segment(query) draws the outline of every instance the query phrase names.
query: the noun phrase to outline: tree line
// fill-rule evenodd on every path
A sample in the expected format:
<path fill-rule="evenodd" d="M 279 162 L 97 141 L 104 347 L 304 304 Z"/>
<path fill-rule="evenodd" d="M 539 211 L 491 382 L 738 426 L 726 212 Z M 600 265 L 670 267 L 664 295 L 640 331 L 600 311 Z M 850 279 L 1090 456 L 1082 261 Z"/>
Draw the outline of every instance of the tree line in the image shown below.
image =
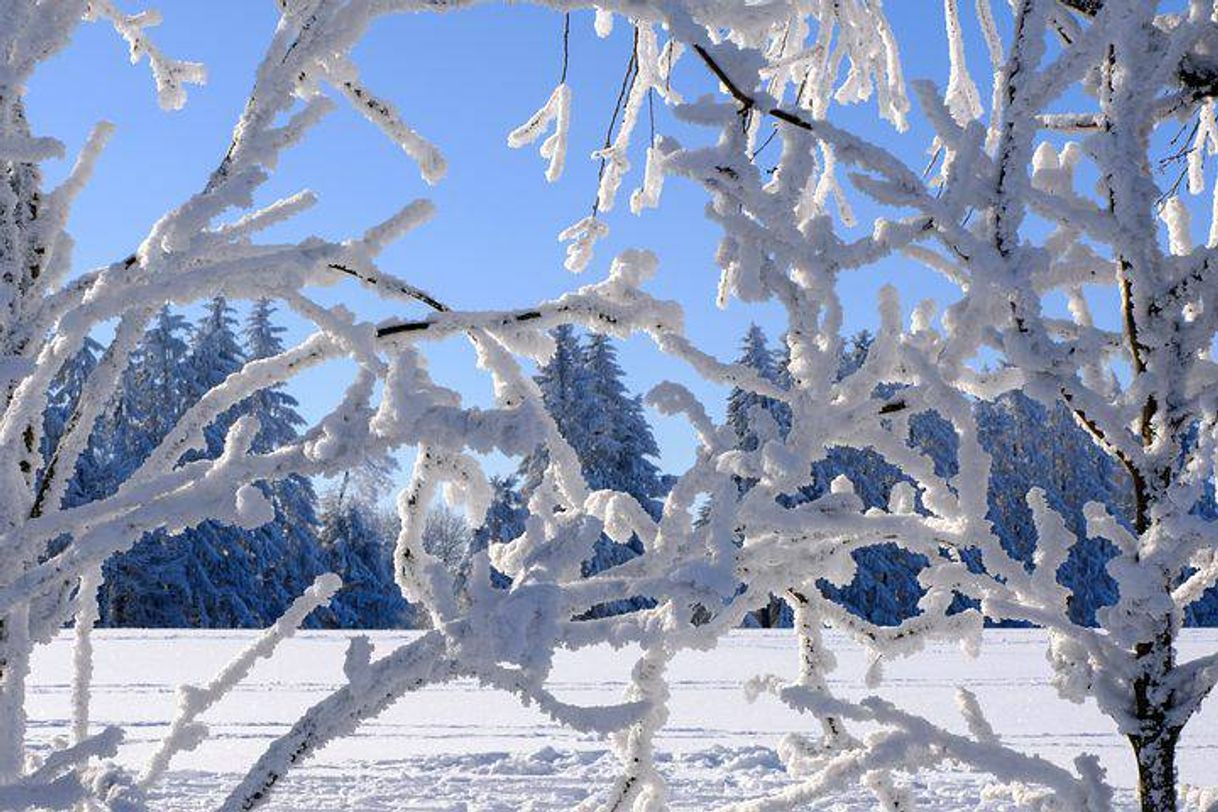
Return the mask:
<path fill-rule="evenodd" d="M 1038 487 L 1077 540 L 1056 576 L 1070 592 L 1069 611 L 1074 622 L 1094 626 L 1097 612 L 1117 602 L 1117 584 L 1105 567 L 1116 552 L 1110 540 L 1088 536 L 1084 508 L 1095 502 L 1130 521 L 1133 493 L 1127 476 L 1096 445 L 1062 404 L 1049 408 L 1020 392 L 1007 392 L 992 400 L 978 400 L 974 407 L 981 443 L 993 457 L 987 515 L 1005 550 L 1030 571 L 1034 568 L 1038 535 L 1026 495 Z M 591 488 L 608 488 L 632 495 L 656 517 L 671 481 L 654 464 L 659 451 L 639 400 L 627 390 L 612 341 L 598 334 L 580 335 L 568 325 L 554 330 L 555 352 L 536 377 L 549 413 L 576 454 Z M 889 543 L 855 550 L 855 572 L 841 584 L 822 578 L 818 584 L 825 596 L 874 624 L 895 625 L 918 614 L 918 602 L 925 592 L 918 579 L 928 559 Z M 844 476 L 867 508 L 886 508 L 897 483 L 913 481 L 874 450 L 842 446 L 828 449 L 824 459 L 813 465 L 810 482 L 782 498 L 784 508 L 810 502 L 830 493 L 835 479 Z M 511 541 L 526 531 L 527 503 L 540 485 L 545 450 L 526 458 L 513 476 L 494 478 L 495 497 L 485 525 L 471 534 L 471 555 L 490 543 Z M 741 451 L 756 451 L 760 440 L 790 431 L 790 412 L 782 401 L 737 386 L 727 395 L 726 418 Z M 939 476 L 950 477 L 957 473 L 957 435 L 948 422 L 931 410 L 910 418 L 909 443 L 931 458 Z M 743 337 L 737 361 L 756 370 L 763 379 L 785 388 L 790 384 L 786 346 L 772 347 L 762 327 L 752 324 Z M 642 552 L 638 537 L 623 545 L 601 534 L 582 569 L 584 576 L 601 572 Z M 781 597 L 772 596 L 769 606 L 748 615 L 746 626 L 791 627 L 793 610 Z M 843 379 L 860 369 L 874 338 L 865 330 L 851 337 L 841 357 L 838 374 Z M 1187 610 L 1187 623 L 1198 626 L 1218 626 L 1218 590 L 1212 588 Z M 648 596 L 638 596 L 598 608 L 592 616 L 651 605 Z M 1212 483 L 1195 509 L 1208 519 L 1217 514 Z M 982 570 L 981 554 L 965 556 L 971 569 Z M 881 385 L 874 397 L 890 398 L 898 389 Z M 741 479 L 739 492 L 747 492 L 751 483 Z M 704 503 L 699 520 L 704 521 L 710 505 Z"/>
<path fill-rule="evenodd" d="M 298 475 L 258 485 L 275 509 L 272 521 L 252 531 L 210 521 L 177 534 L 151 532 L 130 550 L 107 561 L 98 601 L 101 625 L 136 627 L 256 627 L 269 625 L 317 575 L 330 571 L 341 573 L 346 584 L 328 607 L 318 607 L 305 624 L 317 628 L 403 628 L 422 621 L 394 583 L 390 553 L 398 528 L 395 514 L 377 505 L 378 493 L 388 489 L 388 475 L 372 463 L 319 496 L 311 481 Z M 1087 537 L 1084 507 L 1094 501 L 1123 516 L 1131 510 L 1129 481 L 1092 442 L 1064 406 L 1050 409 L 1016 391 L 975 405 L 980 438 L 993 457 L 988 516 L 1008 553 L 1032 569 L 1038 537 L 1025 494 L 1038 487 L 1078 539 L 1057 578 L 1071 591 L 1070 612 L 1075 622 L 1094 625 L 1097 611 L 1116 602 L 1116 584 L 1105 568 L 1115 551 L 1106 539 Z M 246 363 L 282 351 L 281 333 L 267 300 L 256 301 L 240 329 L 233 306 L 217 296 L 195 324 L 164 306 L 142 338 L 115 398 L 95 427 L 69 487 L 70 504 L 83 504 L 113 493 L 198 398 Z M 582 335 L 567 324 L 552 332 L 556 350 L 535 376 L 550 414 L 577 456 L 590 487 L 630 494 L 656 519 L 671 481 L 658 467 L 659 449 L 639 396 L 630 393 L 612 340 L 600 334 Z M 527 505 L 542 483 L 546 451 L 541 448 L 521 461 L 515 474 L 492 478 L 493 503 L 483 524 L 475 529 L 441 503 L 432 508 L 424 531 L 424 545 L 464 580 L 472 557 L 492 543 L 509 542 L 526 532 Z M 823 578 L 818 584 L 825 596 L 875 624 L 894 625 L 917 614 L 926 557 L 887 543 L 855 550 L 853 577 L 839 584 Z M 813 467 L 810 482 L 785 498 L 786 507 L 821 498 L 844 475 L 867 507 L 886 507 L 896 484 L 910 479 L 872 450 L 837 446 Z M 263 453 L 295 438 L 302 421 L 295 398 L 278 387 L 258 392 L 207 427 L 208 454 L 219 455 L 227 429 L 242 414 L 259 419 L 255 448 Z M 742 451 L 754 451 L 762 437 L 789 432 L 790 414 L 782 401 L 737 387 L 727 397 L 726 418 Z M 45 447 L 53 447 L 90 371 L 97 365 L 100 346 L 92 341 L 60 372 L 45 419 Z M 956 466 L 955 432 L 939 415 L 929 411 L 911 419 L 909 443 L 928 454 L 941 475 L 952 476 Z M 789 385 L 788 358 L 753 324 L 743 338 L 737 360 L 780 387 Z M 584 576 L 603 572 L 643 552 L 638 538 L 620 544 L 601 533 L 582 569 Z M 749 615 L 745 625 L 789 628 L 794 616 L 786 601 L 774 595 L 768 606 Z M 869 332 L 854 335 L 841 359 L 839 375 L 844 378 L 859 368 L 873 340 Z M 1191 625 L 1218 625 L 1218 594 L 1212 589 L 1187 611 Z M 595 607 L 587 616 L 594 617 L 651 606 L 650 596 L 638 595 Z M 1207 516 L 1216 515 L 1212 486 L 1197 508 Z M 968 563 L 981 569 L 980 555 Z"/>
<path fill-rule="evenodd" d="M 392 628 L 414 625 L 415 614 L 394 584 L 387 540 L 393 532 L 390 516 L 377 510 L 372 496 L 345 476 L 340 486 L 319 497 L 309 478 L 293 475 L 255 484 L 273 508 L 272 520 L 252 530 L 210 520 L 174 535 L 162 530 L 146 534 L 131 550 L 106 560 L 98 600 L 101 625 L 136 627 L 263 627 L 271 624 L 320 573 L 341 572 L 345 586 L 328 606 L 319 607 L 306 622 L 308 626 L 334 628 Z M 215 297 L 195 324 L 167 306 L 160 308 L 139 343 L 113 397 L 96 422 L 70 482 L 66 500 L 69 506 L 82 505 L 113 494 L 157 447 L 193 404 L 247 363 L 281 353 L 284 328 L 274 322 L 272 305 L 264 299 L 255 302 L 242 326 L 227 299 Z M 254 416 L 259 427 L 251 449 L 263 454 L 297 438 L 302 421 L 296 399 L 279 387 L 270 387 L 229 408 L 205 428 L 206 449 L 190 453 L 183 460 L 220 456 L 227 433 L 239 417 Z M 54 384 L 45 418 L 44 450 L 54 449 L 81 394 L 82 383 L 98 364 L 101 346 L 91 340 L 64 366 Z"/>

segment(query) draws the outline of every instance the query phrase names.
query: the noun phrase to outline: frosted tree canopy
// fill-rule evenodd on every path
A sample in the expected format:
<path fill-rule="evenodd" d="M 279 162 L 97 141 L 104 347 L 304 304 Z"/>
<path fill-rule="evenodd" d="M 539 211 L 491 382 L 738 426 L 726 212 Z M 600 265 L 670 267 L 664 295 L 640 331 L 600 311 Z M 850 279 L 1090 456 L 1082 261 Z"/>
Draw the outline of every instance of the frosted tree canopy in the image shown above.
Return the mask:
<path fill-rule="evenodd" d="M 293 476 L 333 476 L 404 447 L 417 453 L 401 494 L 394 571 L 401 593 L 427 616 L 431 630 L 374 661 L 366 637 L 350 639 L 343 686 L 309 710 L 230 787 L 221 810 L 258 809 L 293 767 L 412 690 L 465 676 L 512 695 L 574 730 L 609 737 L 621 761 L 621 776 L 586 802 L 585 810 L 664 810 L 667 787 L 653 745 L 668 716 L 667 665 L 680 650 L 709 648 L 777 594 L 794 608 L 794 682 L 760 674 L 741 690 L 778 697 L 809 729 L 783 743 L 789 787 L 730 809 L 790 810 L 849 783 L 867 785 L 883 810 L 910 809 L 910 775 L 947 762 L 992 776 L 992 793 L 1033 809 L 1111 810 L 1113 794 L 1096 757 L 1080 752 L 1069 768 L 1022 752 L 995 734 L 974 694 L 959 689 L 962 732 L 945 729 L 876 696 L 846 702 L 828 688 L 835 659 L 821 630 L 830 625 L 860 640 L 872 654 L 869 685 L 881 683 L 884 663 L 937 638 L 976 650 L 986 621 L 1033 624 L 1048 629 L 1055 686 L 1066 699 L 1094 701 L 1131 744 L 1145 812 L 1175 812 L 1183 795 L 1173 755 L 1181 731 L 1218 680 L 1218 653 L 1181 663 L 1174 645 L 1187 608 L 1218 582 L 1215 524 L 1195 508 L 1213 485 L 1218 418 L 1218 372 L 1212 354 L 1218 319 L 1209 267 L 1218 257 L 1218 219 L 1196 240 L 1192 220 L 1208 208 L 1184 201 L 1213 189 L 1206 158 L 1218 151 L 1218 11 L 1212 1 L 1042 0 L 942 2 L 951 76 L 945 86 L 903 75 L 900 42 L 879 0 L 669 0 L 539 1 L 570 25 L 630 26 L 634 47 L 604 144 L 573 143 L 569 123 L 579 104 L 563 77 L 533 115 L 505 135 L 505 148 L 537 148 L 539 173 L 556 182 L 569 162 L 589 154 L 601 166 L 592 211 L 576 211 L 562 233 L 569 291 L 518 310 L 463 310 L 449 290 L 424 290 L 379 260 L 384 249 L 435 215 L 429 201 L 403 199 L 398 213 L 343 240 L 272 241 L 264 233 L 316 203 L 308 190 L 256 207 L 277 163 L 341 103 L 362 114 L 430 184 L 444 183 L 444 132 L 424 134 L 362 75 L 354 50 L 369 27 L 391 14 L 457 13 L 467 4 L 404 0 L 285 0 L 226 150 L 200 189 L 167 212 L 131 252 L 98 269 L 74 266 L 67 217 L 113 130 L 99 122 L 64 182 L 48 188 L 40 165 L 65 151 L 54 135 L 32 132 L 23 112 L 28 79 L 88 20 L 111 26 L 152 73 L 160 105 L 175 109 L 206 73 L 156 46 L 154 12 L 126 13 L 107 0 L 16 0 L 0 5 L 0 389 L 0 546 L 0 806 L 143 810 L 172 760 L 208 735 L 199 717 L 339 589 L 341 574 L 323 576 L 222 673 L 183 687 L 173 728 L 140 773 L 110 764 L 125 731 L 89 728 L 90 644 L 102 564 L 150 532 L 214 522 L 257 528 L 273 513 L 257 483 Z M 613 337 L 643 336 L 682 370 L 783 406 L 783 420 L 755 419 L 747 448 L 683 385 L 662 382 L 646 395 L 650 407 L 685 420 L 699 442 L 694 464 L 673 477 L 657 513 L 626 491 L 590 485 L 529 372 L 555 354 L 554 329 L 568 327 Z M 314 326 L 305 340 L 249 361 L 208 388 L 112 496 L 69 507 L 64 494 L 95 422 L 160 308 L 222 298 L 275 301 Z M 1039 490 L 1026 494 L 1039 537 L 1032 563 L 1005 550 L 986 514 L 992 460 L 978 437 L 974 403 L 1013 390 L 1068 413 L 1128 479 L 1129 511 L 1088 507 L 1086 535 L 1110 542 L 1119 597 L 1088 626 L 1076 621 L 1058 575 L 1078 537 Z M 770 302 L 782 313 L 788 380 L 713 356 L 685 335 L 684 306 L 648 292 L 664 262 L 645 245 L 600 257 L 614 207 L 659 219 L 669 184 L 700 189 L 718 233 L 719 304 Z M 484 455 L 523 458 L 541 449 L 520 535 L 477 553 L 460 579 L 423 545 L 428 511 L 439 498 L 479 527 L 495 494 Z M 209 428 L 234 405 L 335 358 L 353 369 L 338 405 L 273 451 L 257 448 L 258 420 L 247 414 L 226 427 L 219 455 L 201 458 Z M 873 625 L 829 599 L 819 585 L 850 583 L 858 549 L 889 543 L 925 558 L 919 614 L 895 626 Z M 31 652 L 68 623 L 76 627 L 73 740 L 35 758 L 26 744 L 26 686 Z M 876 301 L 880 327 L 860 364 L 844 373 L 843 281 L 895 258 L 907 274 L 945 279 L 957 293 L 951 302 L 901 302 L 891 286 Z M 630 685 L 617 705 L 584 707 L 555 697 L 547 683 L 556 652 L 606 644 L 635 660 Z M 805 492 L 815 465 L 836 447 L 870 451 L 901 472 L 884 507 L 867 507 L 846 475 L 814 498 Z M 426 346 L 455 336 L 469 342 L 495 397 L 480 409 L 428 374 Z M 84 345 L 105 337 L 104 349 L 52 449 L 41 436 L 51 382 Z M 319 299 L 315 289 L 353 278 L 380 297 L 430 314 L 379 322 Z M 958 466 L 946 471 L 911 438 L 911 422 L 933 412 L 953 436 Z M 637 538 L 642 554 L 588 576 L 581 569 L 602 534 L 621 544 Z M 913 166 L 884 144 L 924 137 L 909 126 L 914 111 L 930 125 L 929 162 Z M 680 138 L 640 126 L 648 106 L 662 104 L 683 127 Z M 592 607 L 638 598 L 630 612 L 589 618 Z M 851 104 L 869 112 L 867 128 L 851 129 L 839 112 Z M 969 64 L 965 39 L 982 41 L 989 64 Z M 674 79 L 678 61 L 698 68 L 692 87 Z M 1180 170 L 1166 178 L 1152 169 L 1164 157 Z M 757 158 L 771 138 L 779 157 Z"/>

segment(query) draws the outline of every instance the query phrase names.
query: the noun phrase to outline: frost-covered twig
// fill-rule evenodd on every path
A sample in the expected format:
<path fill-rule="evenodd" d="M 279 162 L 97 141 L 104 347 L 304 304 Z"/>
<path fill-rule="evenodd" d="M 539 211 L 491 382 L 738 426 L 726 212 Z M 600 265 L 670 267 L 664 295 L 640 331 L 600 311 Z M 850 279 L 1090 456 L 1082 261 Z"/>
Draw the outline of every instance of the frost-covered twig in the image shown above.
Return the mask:
<path fill-rule="evenodd" d="M 82 577 L 78 589 L 78 608 L 75 620 L 75 643 L 73 651 L 74 668 L 72 692 L 73 700 L 73 743 L 81 743 L 88 737 L 93 663 L 93 648 L 92 633 L 99 617 L 98 594 L 101 584 L 101 570 L 100 566 Z"/>
<path fill-rule="evenodd" d="M 446 655 L 443 634 L 433 631 L 400 648 L 362 670 L 359 680 L 348 685 L 308 710 L 293 726 L 291 730 L 273 743 L 219 807 L 222 812 L 233 812 L 256 809 L 267 801 L 272 787 L 293 766 L 311 755 L 327 742 L 354 731 L 360 722 L 381 712 L 407 692 L 450 679 L 455 675 L 458 666 Z"/>
<path fill-rule="evenodd" d="M 194 749 L 207 734 L 206 727 L 197 722 L 197 718 L 215 704 L 249 673 L 258 660 L 270 657 L 281 642 L 294 635 L 307 615 L 319 606 L 325 606 L 342 585 L 341 578 L 333 573 L 320 575 L 262 635 L 239 654 L 209 683 L 203 687 L 184 685 L 179 690 L 179 708 L 168 733 L 157 750 L 149 759 L 139 780 L 140 787 L 147 788 L 160 778 L 177 752 Z"/>

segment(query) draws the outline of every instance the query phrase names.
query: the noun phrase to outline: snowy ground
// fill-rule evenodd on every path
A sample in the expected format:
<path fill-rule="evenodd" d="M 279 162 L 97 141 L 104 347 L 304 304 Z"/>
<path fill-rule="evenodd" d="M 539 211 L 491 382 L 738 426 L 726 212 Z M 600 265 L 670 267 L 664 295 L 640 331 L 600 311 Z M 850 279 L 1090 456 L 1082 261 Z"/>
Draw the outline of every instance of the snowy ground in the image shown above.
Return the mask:
<path fill-rule="evenodd" d="M 506 696 L 459 681 L 411 695 L 349 739 L 334 744 L 277 788 L 273 810 L 566 810 L 608 786 L 616 765 L 604 741 L 563 730 Z M 784 734 L 807 729 L 769 697 L 747 704 L 739 685 L 756 673 L 794 674 L 795 660 L 790 633 L 740 632 L 725 640 L 715 652 L 685 654 L 675 663 L 671 720 L 660 741 L 674 809 L 705 810 L 724 800 L 750 797 L 789 783 L 773 749 Z M 1025 631 L 988 631 L 980 660 L 970 660 L 953 648 L 939 646 L 888 667 L 880 694 L 962 731 L 954 706 L 954 687 L 961 683 L 977 693 L 992 722 L 1007 741 L 1067 765 L 1082 749 L 1098 754 L 1118 785 L 1132 786 L 1134 772 L 1124 743 L 1091 705 L 1077 706 L 1058 699 L 1049 684 L 1043 634 Z M 305 633 L 285 645 L 206 718 L 213 735 L 198 751 L 177 758 L 160 805 L 173 811 L 211 809 L 245 763 L 307 707 L 340 683 L 345 633 Z M 140 765 L 166 730 L 174 708 L 176 686 L 185 681 L 205 681 L 251 638 L 246 632 L 151 631 L 111 630 L 97 633 L 94 714 L 95 722 L 126 725 L 129 734 L 120 761 Z M 32 737 L 43 742 L 67 732 L 70 705 L 70 639 L 64 635 L 36 656 L 30 706 Z M 620 695 L 631 660 L 606 649 L 559 657 L 552 685 L 561 698 L 588 703 L 607 702 Z M 1180 760 L 1182 778 L 1209 782 L 1218 756 L 1218 702 L 1212 702 L 1187 730 Z M 978 800 L 983 782 L 969 774 L 944 773 L 913 779 L 925 809 L 1004 809 Z M 832 637 L 842 662 L 832 687 L 845 696 L 863 696 L 864 657 L 857 647 Z M 810 809 L 839 811 L 873 809 L 869 795 L 831 797 Z M 1190 633 L 1182 647 L 1185 657 L 1218 648 L 1218 629 Z M 380 652 L 409 637 L 409 633 L 372 633 Z"/>

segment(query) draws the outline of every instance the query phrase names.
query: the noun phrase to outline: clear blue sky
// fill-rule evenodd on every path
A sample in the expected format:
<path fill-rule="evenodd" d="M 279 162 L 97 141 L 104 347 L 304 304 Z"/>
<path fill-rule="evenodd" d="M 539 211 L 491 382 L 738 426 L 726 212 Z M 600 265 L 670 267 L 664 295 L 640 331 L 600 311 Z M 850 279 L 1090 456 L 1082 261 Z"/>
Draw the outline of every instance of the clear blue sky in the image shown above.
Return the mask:
<path fill-rule="evenodd" d="M 616 208 L 607 218 L 613 232 L 581 279 L 565 271 L 557 232 L 586 214 L 596 186 L 596 163 L 587 157 L 602 139 L 630 50 L 630 31 L 621 19 L 606 41 L 593 36 L 591 13 L 573 14 L 569 79 L 575 96 L 567 171 L 557 185 L 544 182 L 544 164 L 533 147 L 510 151 L 505 136 L 544 102 L 558 79 L 562 17 L 531 5 L 489 5 L 457 13 L 404 15 L 380 22 L 354 54 L 369 86 L 396 102 L 407 121 L 441 148 L 449 162 L 449 174 L 436 188 L 426 187 L 412 162 L 344 104 L 285 159 L 263 195 L 264 202 L 308 187 L 320 195 L 320 205 L 272 235 L 342 237 L 357 234 L 417 196 L 435 200 L 439 216 L 383 255 L 384 266 L 462 309 L 524 306 L 603 276 L 613 255 L 627 246 L 653 249 L 662 263 L 651 291 L 684 304 L 689 334 L 705 348 L 727 359 L 750 321 L 761 322 L 773 339 L 782 330 L 775 311 L 733 304 L 724 312 L 715 307 L 717 230 L 703 215 L 706 196 L 688 182 L 669 181 L 660 208 L 635 217 L 625 204 L 631 189 L 641 181 L 647 122 L 636 138 L 637 153 Z M 104 24 L 83 25 L 70 49 L 44 66 L 31 86 L 29 112 L 35 131 L 67 142 L 70 160 L 95 122 L 107 118 L 119 128 L 71 219 L 76 268 L 86 270 L 132 252 L 158 216 L 196 191 L 223 153 L 252 81 L 253 72 L 276 23 L 273 3 L 250 0 L 155 0 L 166 21 L 153 36 L 172 55 L 206 63 L 209 83 L 192 89 L 185 110 L 160 112 L 146 65 L 129 66 L 125 44 Z M 947 68 L 941 4 L 936 0 L 899 0 L 888 5 L 903 48 L 907 76 L 946 82 Z M 891 263 L 847 281 L 843 290 L 850 330 L 875 326 L 874 291 L 887 281 L 897 284 L 908 308 L 920 298 L 951 296 L 949 287 Z M 726 393 L 699 382 L 678 364 L 654 352 L 643 338 L 623 345 L 623 361 L 636 393 L 667 377 L 694 387 L 717 412 Z M 489 402 L 489 384 L 460 340 L 431 350 L 433 376 L 463 392 L 474 403 Z M 897 138 L 870 105 L 839 112 L 839 121 L 879 138 L 918 164 L 929 137 Z M 651 415 L 668 470 L 680 470 L 692 458 L 692 436 L 684 424 Z M 321 370 L 293 386 L 308 417 L 316 417 L 341 394 L 333 382 L 340 370 Z M 364 317 L 380 319 L 396 312 L 350 285 L 326 291 L 324 301 L 343 300 Z M 686 57 L 675 80 L 688 96 L 711 89 L 701 65 Z M 971 65 L 980 82 L 989 66 L 972 23 L 968 21 Z M 656 128 L 661 134 L 678 131 L 669 113 L 657 104 Z M 302 336 L 307 325 L 285 318 L 292 339 Z M 685 143 L 714 136 L 685 130 L 677 134 Z M 63 161 L 51 169 L 52 181 L 67 169 Z M 915 112 L 914 131 L 925 130 Z"/>

